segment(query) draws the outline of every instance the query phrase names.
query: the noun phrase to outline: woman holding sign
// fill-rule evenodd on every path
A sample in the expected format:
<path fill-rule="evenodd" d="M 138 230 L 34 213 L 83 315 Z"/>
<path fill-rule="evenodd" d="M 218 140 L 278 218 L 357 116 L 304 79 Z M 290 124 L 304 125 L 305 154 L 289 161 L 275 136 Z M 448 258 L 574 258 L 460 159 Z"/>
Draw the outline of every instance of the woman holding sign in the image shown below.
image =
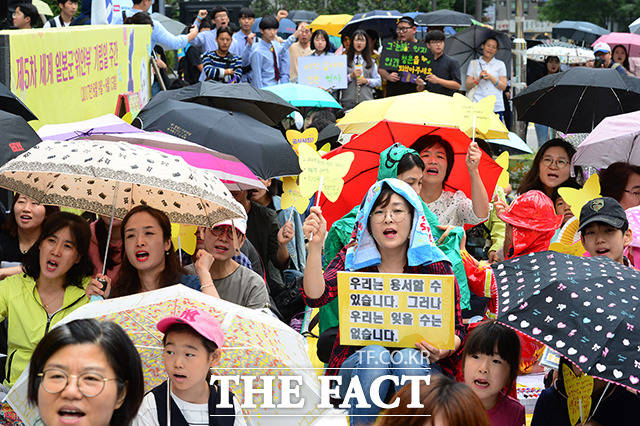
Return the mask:
<path fill-rule="evenodd" d="M 390 274 L 413 274 L 454 275 L 449 261 L 441 250 L 436 247 L 419 197 L 409 185 L 397 179 L 390 178 L 379 181 L 370 188 L 357 214 L 356 223 L 355 242 L 341 251 L 329 265 L 323 276 L 321 259 L 322 247 L 326 233 L 326 222 L 319 207 L 313 207 L 303 226 L 304 235 L 311 237 L 303 285 L 303 296 L 307 305 L 314 307 L 324 306 L 338 296 L 338 271 L 378 272 Z M 429 335 L 415 341 L 415 348 L 389 350 L 380 345 L 373 344 L 363 347 L 341 345 L 339 333 L 333 347 L 326 374 L 342 376 L 342 381 L 336 393 L 344 400 L 352 378 L 357 377 L 370 408 L 356 408 L 353 399 L 347 399 L 349 414 L 354 424 L 372 424 L 381 407 L 374 403 L 370 390 L 375 379 L 386 374 L 395 377 L 429 375 L 432 368 L 454 374 L 453 368 L 463 335 L 459 292 L 456 284 L 454 288 L 455 299 L 454 303 L 455 323 L 454 350 L 439 349 L 428 343 Z M 387 380 L 380 383 L 378 398 L 384 401 L 390 390 L 391 381 Z"/>

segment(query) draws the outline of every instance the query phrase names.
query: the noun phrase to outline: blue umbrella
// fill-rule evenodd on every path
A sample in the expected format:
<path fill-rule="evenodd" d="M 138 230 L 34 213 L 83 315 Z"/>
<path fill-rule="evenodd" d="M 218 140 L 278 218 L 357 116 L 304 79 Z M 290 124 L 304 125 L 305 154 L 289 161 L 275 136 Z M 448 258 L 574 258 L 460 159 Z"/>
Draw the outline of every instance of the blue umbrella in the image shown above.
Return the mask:
<path fill-rule="evenodd" d="M 296 107 L 336 108 L 340 109 L 343 107 L 329 93 L 322 89 L 317 87 L 292 83 L 287 83 L 262 88 L 265 90 L 270 91 Z"/>
<path fill-rule="evenodd" d="M 285 38 L 292 34 L 296 31 L 296 24 L 291 20 L 287 18 L 284 18 L 279 21 L 278 35 Z M 262 19 L 261 17 L 256 19 L 252 27 L 252 32 L 259 34 L 261 33 L 259 26 L 259 24 Z"/>
<path fill-rule="evenodd" d="M 372 10 L 374 11 L 356 14 L 345 26 L 340 32 L 341 34 L 350 35 L 357 29 L 372 30 L 376 32 L 380 38 L 386 38 L 395 36 L 395 31 L 398 19 L 403 16 L 399 11 L 395 10 L 386 11 L 380 10 Z"/>
<path fill-rule="evenodd" d="M 564 38 L 573 40 L 575 43 L 579 43 L 590 46 L 596 40 L 601 36 L 610 33 L 610 31 L 597 25 L 588 22 L 580 21 L 571 21 L 565 20 L 554 26 L 552 30 L 552 35 L 554 39 L 559 39 Z"/>

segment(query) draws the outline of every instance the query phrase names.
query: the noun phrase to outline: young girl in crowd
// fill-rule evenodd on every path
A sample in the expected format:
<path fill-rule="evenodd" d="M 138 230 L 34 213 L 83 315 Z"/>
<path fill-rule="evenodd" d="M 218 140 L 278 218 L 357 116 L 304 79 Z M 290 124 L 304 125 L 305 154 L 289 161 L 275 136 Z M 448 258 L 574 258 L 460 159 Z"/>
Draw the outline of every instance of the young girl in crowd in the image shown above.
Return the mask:
<path fill-rule="evenodd" d="M 137 350 L 124 330 L 115 323 L 107 321 L 101 322 L 91 319 L 82 319 L 73 321 L 55 328 L 44 337 L 37 346 L 31 358 L 27 395 L 29 402 L 38 406 L 40 421 L 35 424 L 51 425 L 70 424 L 81 426 L 114 426 L 129 425 L 138 411 L 144 394 L 144 381 L 141 361 Z"/>
<path fill-rule="evenodd" d="M 358 29 L 353 34 L 351 43 L 347 51 L 347 75 L 348 85 L 346 89 L 342 90 L 341 99 L 341 103 L 345 109 L 351 109 L 364 100 L 369 100 L 373 99 L 374 89 L 381 85 L 381 79 L 378 73 L 377 66 L 371 57 L 371 43 L 367 34 L 364 30 Z"/>
<path fill-rule="evenodd" d="M 55 206 L 45 206 L 34 200 L 26 196 L 19 194 L 15 194 L 11 210 L 0 233 L 0 279 L 22 272 L 22 267 L 16 263 L 22 263 L 26 254 L 40 236 L 42 225 L 47 216 L 60 209 Z"/>
<path fill-rule="evenodd" d="M 97 271 L 101 272 L 103 268 L 105 252 L 105 248 L 107 243 L 108 233 L 111 220 L 109 216 L 100 215 L 97 220 L 90 224 L 91 234 L 91 239 L 89 249 L 89 255 Z M 113 280 L 117 277 L 120 268 L 122 257 L 122 243 L 121 230 L 122 220 L 114 218 L 110 240 L 108 241 L 109 246 L 106 263 L 106 275 Z"/>
<path fill-rule="evenodd" d="M 306 237 L 312 235 L 303 283 L 303 297 L 308 306 L 319 307 L 331 302 L 337 295 L 337 272 L 342 271 L 383 272 L 388 273 L 453 274 L 449 261 L 441 250 L 436 247 L 424 214 L 421 201 L 413 188 L 398 179 L 391 178 L 379 181 L 372 186 L 365 197 L 356 218 L 355 243 L 339 253 L 323 273 L 321 255 L 326 232 L 326 222 L 319 207 L 313 207 L 303 226 Z M 455 338 L 455 350 L 439 350 L 423 340 L 416 343 L 416 349 L 407 348 L 391 353 L 381 345 L 371 345 L 363 347 L 341 346 L 339 332 L 328 363 L 327 375 L 341 375 L 340 397 L 344 398 L 352 378 L 357 377 L 364 389 L 370 389 L 373 380 L 381 375 L 429 375 L 432 368 L 441 368 L 449 374 L 453 374 L 456 352 L 460 346 L 464 328 L 462 322 L 460 307 L 460 294 L 456 282 L 454 286 Z M 348 410 L 354 425 L 368 424 L 374 421 L 379 410 L 367 393 L 366 398 L 369 408 L 358 408 L 352 400 Z M 384 399 L 389 389 L 389 381 L 384 381 L 380 387 L 380 398 Z"/>
<path fill-rule="evenodd" d="M 319 56 L 331 54 L 331 44 L 330 39 L 328 34 L 325 30 L 319 29 L 313 32 L 311 40 L 311 48 L 313 49 L 312 56 Z"/>
<path fill-rule="evenodd" d="M 224 337 L 219 321 L 209 313 L 196 309 L 187 309 L 178 316 L 167 317 L 157 324 L 158 331 L 164 333 L 163 342 L 164 349 L 163 358 L 164 366 L 169 379 L 146 394 L 134 425 L 139 426 L 153 426 L 166 425 L 168 416 L 173 426 L 206 425 L 243 426 L 245 423 L 239 403 L 230 391 L 227 399 L 233 403 L 233 408 L 218 407 L 221 401 L 221 393 L 217 384 L 210 384 L 211 369 L 218 363 L 224 342 Z M 171 398 L 169 408 L 167 405 L 169 386 Z"/>
<path fill-rule="evenodd" d="M 91 278 L 94 269 L 88 255 L 88 248 L 90 235 L 89 226 L 83 218 L 67 212 L 56 212 L 46 219 L 42 227 L 42 234 L 25 256 L 23 274 L 14 275 L 0 282 L 0 318 L 8 318 L 8 358 L 6 368 L 5 385 L 12 386 L 30 360 L 33 350 L 42 337 L 60 320 L 79 307 L 89 302 L 88 294 L 103 294 L 99 289 L 103 286 Z M 108 277 L 97 275 L 107 281 L 107 289 L 110 284 Z"/>
<path fill-rule="evenodd" d="M 537 152 L 530 169 L 523 179 L 518 189 L 518 194 L 523 194 L 528 191 L 533 190 L 543 191 L 548 197 L 552 196 L 554 189 L 561 186 L 566 186 L 567 181 L 571 181 L 575 182 L 577 178 L 571 177 L 571 160 L 576 151 L 574 147 L 568 142 L 559 138 L 555 138 L 544 143 Z M 582 170 L 578 165 L 574 169 L 574 175 L 580 179 L 582 175 Z"/>
<path fill-rule="evenodd" d="M 626 70 L 628 75 L 634 75 L 630 71 L 630 66 L 627 49 L 624 45 L 619 44 L 614 46 L 612 50 L 612 58 L 613 62 L 620 64 Z"/>
<path fill-rule="evenodd" d="M 496 322 L 489 320 L 475 327 L 469 334 L 465 343 L 462 359 L 464 381 L 480 399 L 490 419 L 492 426 L 523 426 L 525 422 L 525 411 L 524 406 L 514 399 L 504 393 L 514 386 L 519 369 L 520 341 L 516 332 Z"/>
<path fill-rule="evenodd" d="M 384 411 L 383 415 L 379 416 L 375 426 L 395 426 L 399 424 L 399 416 L 403 416 L 401 422 L 402 426 L 490 426 L 489 418 L 479 398 L 466 386 L 442 375 L 436 375 L 431 378 L 429 385 L 421 385 L 420 390 L 420 397 L 419 402 L 424 408 L 408 408 L 414 398 L 411 385 L 404 386 L 391 400 L 399 399 L 398 407 Z"/>
<path fill-rule="evenodd" d="M 201 290 L 206 293 L 213 287 L 213 281 L 201 283 L 197 276 L 185 274 L 171 241 L 171 225 L 169 219 L 164 212 L 148 206 L 136 206 L 128 212 L 121 224 L 121 236 L 124 246 L 120 271 L 111 296 L 119 297 L 157 289 L 180 283 L 197 290 Z M 195 263 L 196 270 L 208 270 L 214 260 L 206 251 L 201 250 Z"/>
<path fill-rule="evenodd" d="M 465 224 L 475 225 L 484 221 L 488 218 L 490 210 L 488 196 L 478 169 L 482 153 L 477 143 L 471 143 L 467 152 L 466 161 L 471 183 L 472 198 L 468 199 L 464 193 L 459 190 L 455 192 L 443 191 L 454 164 L 454 153 L 450 144 L 439 136 L 425 135 L 416 140 L 411 147 L 420 153 L 421 157 L 425 164 L 425 168 L 420 195 L 429 208 L 438 218 L 441 225 L 463 226 Z"/>

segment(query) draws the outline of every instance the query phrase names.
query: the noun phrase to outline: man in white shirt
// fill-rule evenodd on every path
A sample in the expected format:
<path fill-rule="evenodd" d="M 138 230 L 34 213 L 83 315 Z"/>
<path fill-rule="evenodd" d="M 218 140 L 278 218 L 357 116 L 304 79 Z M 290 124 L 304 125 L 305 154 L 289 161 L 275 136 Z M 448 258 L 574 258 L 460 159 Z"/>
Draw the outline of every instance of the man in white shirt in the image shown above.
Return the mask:
<path fill-rule="evenodd" d="M 70 25 L 77 11 L 78 7 L 78 0 L 58 0 L 58 5 L 60 9 L 60 15 L 54 17 L 48 20 L 43 26 L 43 28 L 60 27 L 66 27 Z"/>

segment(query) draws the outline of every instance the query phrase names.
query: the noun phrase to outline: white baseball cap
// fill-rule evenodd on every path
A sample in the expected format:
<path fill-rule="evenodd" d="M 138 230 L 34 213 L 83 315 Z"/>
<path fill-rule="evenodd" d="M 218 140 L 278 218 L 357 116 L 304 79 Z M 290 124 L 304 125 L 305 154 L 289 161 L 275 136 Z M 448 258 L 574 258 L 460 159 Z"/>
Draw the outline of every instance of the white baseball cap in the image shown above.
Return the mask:
<path fill-rule="evenodd" d="M 597 43 L 593 48 L 593 52 L 596 53 L 611 53 L 611 49 L 609 45 L 608 44 L 604 42 L 599 42 L 601 43 Z"/>
<path fill-rule="evenodd" d="M 215 224 L 213 228 L 226 225 L 234 227 L 244 235 L 246 235 L 247 223 L 248 222 L 244 219 L 235 219 L 231 220 L 226 220 Z"/>

